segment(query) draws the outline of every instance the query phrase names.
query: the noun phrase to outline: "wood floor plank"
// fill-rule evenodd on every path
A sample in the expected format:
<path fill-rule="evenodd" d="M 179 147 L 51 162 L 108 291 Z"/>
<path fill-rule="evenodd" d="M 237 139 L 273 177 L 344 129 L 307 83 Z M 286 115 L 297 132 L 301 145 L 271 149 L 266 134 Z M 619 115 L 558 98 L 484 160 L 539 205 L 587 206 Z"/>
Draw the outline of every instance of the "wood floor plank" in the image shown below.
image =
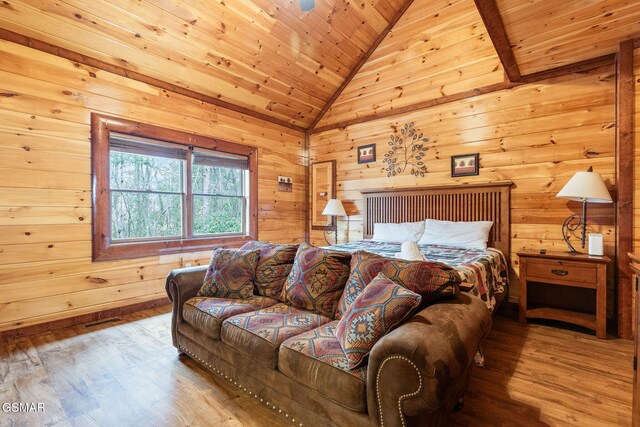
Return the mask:
<path fill-rule="evenodd" d="M 290 422 L 246 394 L 230 388 L 190 358 L 178 355 L 171 343 L 169 306 L 164 306 L 129 314 L 110 322 L 88 327 L 80 325 L 0 343 L 0 400 L 4 402 L 45 402 L 44 413 L 3 414 L 0 425 L 25 426 L 37 425 L 102 426 L 251 426 L 289 426 Z M 463 409 L 453 415 L 452 426 L 626 426 L 631 424 L 632 370 L 633 347 L 631 342 L 614 339 L 599 340 L 590 334 L 539 324 L 523 325 L 507 318 L 497 317 L 485 345 L 486 367 L 474 369 Z"/>
<path fill-rule="evenodd" d="M 522 325 L 508 319 L 497 317 L 485 345 L 486 367 L 474 370 L 463 410 L 454 414 L 454 424 L 460 426 L 485 425 L 516 426 L 523 425 L 559 426 L 564 425 L 599 426 L 623 426 L 631 424 L 632 372 L 631 362 L 633 358 L 631 342 L 614 339 L 600 340 L 590 334 L 539 324 Z"/>

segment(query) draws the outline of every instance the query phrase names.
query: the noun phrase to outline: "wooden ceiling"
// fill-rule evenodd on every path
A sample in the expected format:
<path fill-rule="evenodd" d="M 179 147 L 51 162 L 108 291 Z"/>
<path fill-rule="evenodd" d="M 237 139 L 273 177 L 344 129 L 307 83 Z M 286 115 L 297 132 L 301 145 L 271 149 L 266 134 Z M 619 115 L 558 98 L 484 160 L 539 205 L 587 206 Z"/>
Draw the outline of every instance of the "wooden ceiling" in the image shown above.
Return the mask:
<path fill-rule="evenodd" d="M 451 99 L 486 88 L 501 88 L 507 74 L 513 82 L 528 75 L 616 52 L 620 41 L 640 36 L 640 2 L 633 0 L 396 0 L 315 0 L 316 7 L 307 13 L 301 11 L 298 0 L 81 0 L 3 0 L 0 4 L 0 37 L 16 40 L 16 34 L 28 37 L 26 44 L 78 60 L 94 60 L 133 78 L 148 77 L 148 82 L 160 82 L 208 101 L 301 130 L 334 126 L 357 119 L 403 111 L 436 100 Z"/>
<path fill-rule="evenodd" d="M 504 81 L 504 71 L 480 16 L 472 0 L 431 0 L 427 1 L 415 1 L 329 109 L 318 124 L 318 128 L 413 106 L 418 102 L 447 96 Z"/>
<path fill-rule="evenodd" d="M 640 2 L 636 0 L 497 0 L 498 8 L 519 69 L 521 74 L 526 75 L 574 63 L 616 52 L 621 41 L 640 36 Z"/>
<path fill-rule="evenodd" d="M 305 127 L 316 116 L 353 68 L 391 21 L 406 0 L 378 0 L 354 2 L 345 0 L 316 0 L 316 7 L 308 13 L 302 12 L 296 0 L 230 0 L 226 1 L 190 0 L 175 1 L 167 0 L 5 0 L 0 5 L 0 27 L 186 88 Z"/>

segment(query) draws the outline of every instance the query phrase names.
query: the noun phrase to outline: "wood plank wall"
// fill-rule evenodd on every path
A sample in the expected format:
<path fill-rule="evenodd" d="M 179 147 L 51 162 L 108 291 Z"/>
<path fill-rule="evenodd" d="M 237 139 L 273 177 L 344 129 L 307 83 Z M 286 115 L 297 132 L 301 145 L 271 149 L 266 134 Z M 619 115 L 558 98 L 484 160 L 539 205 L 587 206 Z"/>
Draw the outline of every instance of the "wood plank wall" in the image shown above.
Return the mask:
<path fill-rule="evenodd" d="M 254 119 L 141 83 L 8 42 L 0 41 L 0 209 L 0 331 L 46 322 L 164 297 L 163 280 L 169 271 L 189 263 L 198 264 L 208 262 L 209 252 L 189 253 L 123 261 L 91 263 L 90 113 L 94 111 L 193 132 L 259 147 L 259 239 L 280 242 L 299 242 L 304 240 L 305 155 L 303 134 Z M 294 178 L 293 193 L 277 192 L 277 177 L 280 173 Z M 285 218 L 288 227 L 281 227 Z"/>
<path fill-rule="evenodd" d="M 523 248 L 541 248 L 563 251 L 567 247 L 561 239 L 561 224 L 571 213 L 580 213 L 581 203 L 557 199 L 555 195 L 575 172 L 586 170 L 589 165 L 601 173 L 611 191 L 614 181 L 614 143 L 615 139 L 614 112 L 615 81 L 613 66 L 608 66 L 590 72 L 568 75 L 410 113 L 403 116 L 388 118 L 315 134 L 310 138 L 310 162 L 337 159 L 337 197 L 343 201 L 350 218 L 349 222 L 339 221 L 339 240 L 356 240 L 362 237 L 362 197 L 359 190 L 367 188 L 404 187 L 502 180 L 512 180 L 511 251 L 510 257 L 512 265 L 510 299 L 516 302 L 518 295 L 518 266 L 516 252 Z M 382 159 L 388 148 L 387 142 L 392 132 L 399 132 L 400 126 L 413 121 L 429 140 L 430 149 L 425 159 L 428 171 L 424 178 L 417 178 L 408 174 L 387 178 Z M 589 230 L 605 233 L 605 254 L 614 254 L 614 205 L 590 205 L 589 209 Z M 480 152 L 480 175 L 476 177 L 450 178 L 450 156 Z M 356 146 L 376 143 L 378 162 L 358 165 L 356 159 Z M 322 232 L 311 232 L 311 243 L 323 243 Z"/>

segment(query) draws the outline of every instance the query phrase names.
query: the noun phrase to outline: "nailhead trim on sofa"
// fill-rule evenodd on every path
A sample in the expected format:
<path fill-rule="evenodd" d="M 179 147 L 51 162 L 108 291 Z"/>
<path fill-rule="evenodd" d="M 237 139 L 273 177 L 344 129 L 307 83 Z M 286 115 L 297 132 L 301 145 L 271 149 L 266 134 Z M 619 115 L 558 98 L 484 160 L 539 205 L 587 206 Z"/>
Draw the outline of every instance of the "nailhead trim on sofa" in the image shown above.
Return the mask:
<path fill-rule="evenodd" d="M 240 390 L 248 393 L 250 397 L 253 397 L 268 408 L 278 412 L 279 414 L 284 415 L 285 418 L 289 419 L 289 414 L 285 412 L 281 409 L 267 401 L 265 402 L 263 398 L 260 398 L 258 394 L 253 392 L 240 384 L 231 377 L 226 374 L 193 353 L 180 346 L 179 347 L 180 351 L 188 355 L 193 359 L 199 362 L 211 371 L 235 386 Z M 296 425 L 296 419 L 292 417 L 291 422 Z M 303 423 L 299 423 L 297 427 L 303 427 Z"/>
<path fill-rule="evenodd" d="M 381 363 L 376 376 L 376 393 L 379 415 L 380 427 L 384 427 L 384 425 L 380 395 L 380 376 L 385 365 L 388 361 L 398 359 L 408 362 L 417 372 L 419 381 L 419 386 L 417 390 L 411 393 L 401 395 L 398 399 L 398 412 L 401 423 L 403 427 L 406 427 L 406 422 L 403 413 L 402 404 L 404 400 L 416 396 L 422 392 L 423 382 L 421 374 L 419 369 L 411 360 L 404 356 L 400 355 L 393 355 L 385 358 Z"/>

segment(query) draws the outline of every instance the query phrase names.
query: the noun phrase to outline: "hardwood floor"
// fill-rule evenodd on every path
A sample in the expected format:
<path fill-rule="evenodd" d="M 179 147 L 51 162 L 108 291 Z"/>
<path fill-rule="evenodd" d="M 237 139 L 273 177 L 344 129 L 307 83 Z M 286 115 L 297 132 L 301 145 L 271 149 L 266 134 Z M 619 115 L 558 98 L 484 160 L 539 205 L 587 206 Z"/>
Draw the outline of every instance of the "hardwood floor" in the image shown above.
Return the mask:
<path fill-rule="evenodd" d="M 463 410 L 454 414 L 455 425 L 538 426 L 561 426 L 568 425 L 591 426 L 624 426 L 631 425 L 633 342 L 616 339 L 599 340 L 590 332 L 584 333 L 538 324 L 524 325 L 503 317 L 496 317 L 491 332 L 484 345 L 486 361 L 485 367 L 474 370 Z"/>
<path fill-rule="evenodd" d="M 118 321 L 90 327 L 78 326 L 0 343 L 0 403 L 45 403 L 44 412 L 14 413 L 0 411 L 0 426 L 68 425 L 75 426 L 173 426 L 192 425 L 251 426 L 282 426 L 292 424 L 247 395 L 228 388 L 190 359 L 178 356 L 171 344 L 169 307 L 159 307 L 124 316 Z M 599 340 L 592 335 L 535 324 L 521 325 L 507 318 L 497 317 L 485 347 L 486 367 L 475 369 L 463 410 L 454 414 L 453 424 L 457 426 L 576 425 L 586 426 L 631 425 L 632 371 L 633 350 L 631 341 Z"/>

